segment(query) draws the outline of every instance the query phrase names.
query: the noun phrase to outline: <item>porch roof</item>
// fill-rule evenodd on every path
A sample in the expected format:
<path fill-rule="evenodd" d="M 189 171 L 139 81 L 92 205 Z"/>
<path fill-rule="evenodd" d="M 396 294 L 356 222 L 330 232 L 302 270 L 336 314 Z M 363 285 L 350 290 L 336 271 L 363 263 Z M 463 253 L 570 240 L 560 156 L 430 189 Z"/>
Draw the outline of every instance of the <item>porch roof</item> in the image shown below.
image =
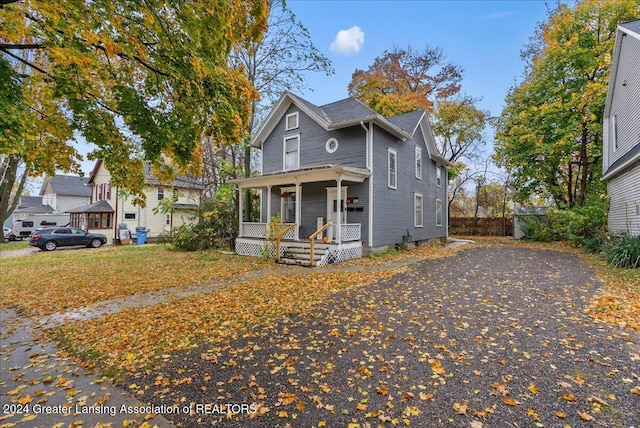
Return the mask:
<path fill-rule="evenodd" d="M 368 169 L 353 167 L 327 164 L 325 165 L 317 165 L 301 168 L 297 170 L 239 179 L 229 181 L 235 184 L 240 188 L 252 188 L 272 186 L 285 185 L 334 180 L 339 180 L 354 182 L 362 182 L 372 174 Z"/>

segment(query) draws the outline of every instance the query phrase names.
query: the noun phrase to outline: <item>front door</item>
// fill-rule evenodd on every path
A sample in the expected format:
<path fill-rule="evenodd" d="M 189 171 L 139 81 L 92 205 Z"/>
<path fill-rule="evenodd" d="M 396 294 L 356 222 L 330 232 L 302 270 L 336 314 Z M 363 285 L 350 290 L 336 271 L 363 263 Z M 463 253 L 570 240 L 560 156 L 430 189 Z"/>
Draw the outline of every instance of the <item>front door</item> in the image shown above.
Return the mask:
<path fill-rule="evenodd" d="M 327 188 L 327 219 L 331 219 L 332 226 L 327 229 L 327 234 L 329 241 L 333 241 L 337 239 L 337 233 L 338 215 L 340 215 L 340 223 L 345 224 L 347 219 L 346 216 L 346 203 L 347 187 L 341 187 L 341 196 L 338 201 L 337 188 Z"/>

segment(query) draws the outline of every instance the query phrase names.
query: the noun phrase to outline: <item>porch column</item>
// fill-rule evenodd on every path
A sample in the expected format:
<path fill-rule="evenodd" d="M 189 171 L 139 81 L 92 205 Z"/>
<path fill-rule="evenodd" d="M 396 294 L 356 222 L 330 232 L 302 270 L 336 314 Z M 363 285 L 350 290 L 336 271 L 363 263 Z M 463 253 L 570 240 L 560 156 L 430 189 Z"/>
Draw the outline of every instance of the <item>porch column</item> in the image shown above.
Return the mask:
<path fill-rule="evenodd" d="M 266 217 L 266 221 L 267 225 L 270 221 L 271 215 L 271 194 L 272 186 L 270 185 L 268 186 L 267 187 L 267 202 Z"/>
<path fill-rule="evenodd" d="M 296 226 L 294 230 L 295 236 L 294 234 L 294 238 L 297 242 L 299 239 L 299 233 L 301 217 L 301 185 L 296 181 L 295 188 L 296 197 L 295 212 L 295 220 Z"/>
<path fill-rule="evenodd" d="M 337 180 L 337 184 L 336 188 L 337 194 L 336 208 L 337 214 L 337 233 L 336 231 L 338 245 L 341 243 L 341 217 L 343 206 L 342 208 L 341 187 L 341 176 L 339 176 Z"/>
<path fill-rule="evenodd" d="M 239 209 L 238 220 L 239 224 L 238 231 L 238 236 L 241 237 L 243 236 L 243 191 L 242 187 L 238 186 L 238 195 Z"/>

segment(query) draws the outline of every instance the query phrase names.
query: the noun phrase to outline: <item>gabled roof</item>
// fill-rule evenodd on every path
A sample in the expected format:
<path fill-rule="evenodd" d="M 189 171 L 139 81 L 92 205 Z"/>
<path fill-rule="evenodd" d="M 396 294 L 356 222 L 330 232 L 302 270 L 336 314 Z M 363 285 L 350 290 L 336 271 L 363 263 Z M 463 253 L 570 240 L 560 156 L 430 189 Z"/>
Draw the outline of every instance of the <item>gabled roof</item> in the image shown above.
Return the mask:
<path fill-rule="evenodd" d="M 288 108 L 293 104 L 327 131 L 358 125 L 359 123 L 372 121 L 398 138 L 404 140 L 410 139 L 412 135 L 406 132 L 356 99 L 352 97 L 322 106 L 317 106 L 289 92 L 285 91 L 267 117 L 260 128 L 251 141 L 251 146 L 260 147 L 284 115 Z"/>
<path fill-rule="evenodd" d="M 441 157 L 436 147 L 434 138 L 424 110 L 418 110 L 388 118 L 383 117 L 355 98 L 351 97 L 321 106 L 317 106 L 302 98 L 289 92 L 285 91 L 267 117 L 260 128 L 251 141 L 251 145 L 255 147 L 261 147 L 264 141 L 270 134 L 289 108 L 293 104 L 327 131 L 354 126 L 366 122 L 373 122 L 380 127 L 403 141 L 413 138 L 416 131 L 420 128 L 427 146 L 430 158 L 443 165 L 451 166 L 450 162 Z"/>
<path fill-rule="evenodd" d="M 49 176 L 45 178 L 42 187 L 40 191 L 40 195 L 44 195 L 48 187 L 50 187 L 52 192 L 58 195 L 91 197 L 91 189 L 86 185 L 89 180 L 83 177 L 68 175 L 56 175 L 52 177 Z"/>
<path fill-rule="evenodd" d="M 35 214 L 40 213 L 53 213 L 55 210 L 49 205 L 39 205 L 37 206 L 23 206 L 19 207 L 14 210 L 14 216 L 15 214 L 24 213 L 31 213 Z"/>
<path fill-rule="evenodd" d="M 95 213 L 114 212 L 114 210 L 108 202 L 104 200 L 101 200 L 94 203 L 70 209 L 65 212 L 70 213 Z"/>
<path fill-rule="evenodd" d="M 165 183 L 161 183 L 155 178 L 151 172 L 150 164 L 146 162 L 144 172 L 143 171 L 145 184 L 155 186 L 162 185 L 172 187 L 196 189 L 204 189 L 204 186 L 199 182 L 197 177 L 185 175 L 178 175 L 174 178 L 173 182 L 169 184 Z M 88 182 L 89 186 L 94 185 L 96 176 L 103 162 L 103 159 L 98 159 L 91 172 Z"/>

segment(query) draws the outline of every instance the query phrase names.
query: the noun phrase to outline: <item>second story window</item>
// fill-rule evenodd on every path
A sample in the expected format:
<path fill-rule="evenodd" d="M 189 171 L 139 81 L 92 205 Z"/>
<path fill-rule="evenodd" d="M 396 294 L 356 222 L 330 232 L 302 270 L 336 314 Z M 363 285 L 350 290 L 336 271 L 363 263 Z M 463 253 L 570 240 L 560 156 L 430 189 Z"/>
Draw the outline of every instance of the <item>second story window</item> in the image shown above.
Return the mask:
<path fill-rule="evenodd" d="M 419 179 L 422 179 L 422 155 L 421 148 L 417 146 L 415 148 L 415 177 Z"/>
<path fill-rule="evenodd" d="M 164 199 L 165 195 L 165 190 L 162 186 L 158 186 L 157 193 L 157 200 L 159 201 Z"/>
<path fill-rule="evenodd" d="M 299 127 L 298 120 L 299 119 L 298 112 L 293 112 L 295 113 L 287 114 L 286 117 L 286 130 L 291 130 L 296 129 Z"/>
<path fill-rule="evenodd" d="M 439 187 L 441 187 L 442 181 L 442 176 L 441 167 L 440 165 L 436 165 L 436 185 Z"/>
<path fill-rule="evenodd" d="M 300 155 L 299 151 L 300 141 L 300 134 L 284 138 L 283 147 L 284 156 L 283 163 L 283 169 L 286 171 L 299 169 L 299 165 Z"/>

